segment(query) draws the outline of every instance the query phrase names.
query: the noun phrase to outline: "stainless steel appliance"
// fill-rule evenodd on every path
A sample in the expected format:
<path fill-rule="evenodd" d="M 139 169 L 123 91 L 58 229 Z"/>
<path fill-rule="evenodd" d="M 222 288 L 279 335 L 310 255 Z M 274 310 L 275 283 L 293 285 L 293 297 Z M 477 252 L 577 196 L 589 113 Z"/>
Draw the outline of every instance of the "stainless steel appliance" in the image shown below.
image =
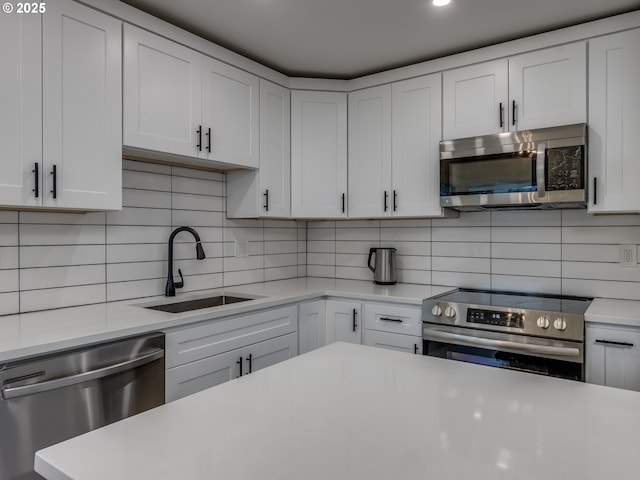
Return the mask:
<path fill-rule="evenodd" d="M 587 198 L 587 124 L 576 124 L 566 126 L 514 132 L 444 141 L 440 142 L 440 205 L 464 211 L 470 211 L 494 208 L 585 208 Z"/>
<path fill-rule="evenodd" d="M 514 292 L 461 289 L 423 300 L 422 318 L 423 322 L 423 354 L 433 356 L 581 381 L 584 379 L 584 314 L 593 299 L 545 294 L 541 295 Z"/>
<path fill-rule="evenodd" d="M 42 478 L 33 471 L 34 454 L 38 450 L 124 418 L 163 404 L 165 387 L 164 346 L 164 334 L 154 334 L 94 346 L 86 348 L 4 365 L 0 369 L 0 480 L 33 480 Z"/>
<path fill-rule="evenodd" d="M 374 274 L 374 283 L 379 284 L 388 285 L 397 283 L 396 268 L 396 248 L 382 247 L 384 248 L 371 248 L 369 252 L 368 260 L 367 264 L 369 268 Z M 375 265 L 372 265 L 372 259 L 375 255 Z"/>

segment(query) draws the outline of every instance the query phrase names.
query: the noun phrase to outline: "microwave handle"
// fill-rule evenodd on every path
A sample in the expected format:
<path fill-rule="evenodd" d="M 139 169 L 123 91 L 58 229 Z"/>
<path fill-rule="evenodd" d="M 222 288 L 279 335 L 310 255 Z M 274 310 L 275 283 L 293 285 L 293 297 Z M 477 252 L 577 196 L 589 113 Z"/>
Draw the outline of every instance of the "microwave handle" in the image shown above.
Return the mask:
<path fill-rule="evenodd" d="M 538 197 L 542 198 L 546 196 L 545 179 L 545 159 L 546 147 L 547 147 L 545 143 L 541 143 L 537 145 L 536 166 L 536 171 L 537 183 Z"/>

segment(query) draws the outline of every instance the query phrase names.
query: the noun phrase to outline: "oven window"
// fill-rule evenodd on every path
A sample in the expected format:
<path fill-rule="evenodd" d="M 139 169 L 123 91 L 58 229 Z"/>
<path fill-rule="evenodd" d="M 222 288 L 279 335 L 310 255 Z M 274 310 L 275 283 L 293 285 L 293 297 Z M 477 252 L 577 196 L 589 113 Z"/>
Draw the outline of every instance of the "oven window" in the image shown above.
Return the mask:
<path fill-rule="evenodd" d="M 456 345 L 428 340 L 423 340 L 423 351 L 425 355 L 500 368 L 522 371 L 543 375 L 581 381 L 583 380 L 582 363 L 577 363 L 513 353 L 467 346 Z"/>
<path fill-rule="evenodd" d="M 451 195 L 465 195 L 488 194 L 537 191 L 536 168 L 536 153 L 527 151 L 479 157 L 445 160 L 441 160 L 441 194 L 446 196 Z"/>

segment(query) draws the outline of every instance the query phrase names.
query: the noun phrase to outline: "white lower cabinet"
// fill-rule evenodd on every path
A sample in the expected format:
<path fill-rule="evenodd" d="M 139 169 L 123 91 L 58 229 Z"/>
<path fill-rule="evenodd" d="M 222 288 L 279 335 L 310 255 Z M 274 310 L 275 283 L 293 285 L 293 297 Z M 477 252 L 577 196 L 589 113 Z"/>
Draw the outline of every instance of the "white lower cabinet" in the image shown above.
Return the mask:
<path fill-rule="evenodd" d="M 360 344 L 362 343 L 362 303 L 353 301 L 333 300 L 326 300 L 326 344 L 330 344 L 338 341 Z"/>
<path fill-rule="evenodd" d="M 364 338 L 364 343 L 365 345 L 405 352 L 422 355 L 422 337 L 391 333 L 365 329 Z"/>
<path fill-rule="evenodd" d="M 166 402 L 180 398 L 279 362 L 297 355 L 297 305 L 283 307 L 217 319 L 194 326 L 174 330 L 166 333 Z"/>
<path fill-rule="evenodd" d="M 298 353 L 301 354 L 314 350 L 325 345 L 326 339 L 326 300 L 321 300 L 302 303 L 298 307 Z"/>
<path fill-rule="evenodd" d="M 364 309 L 364 344 L 376 347 L 391 349 L 416 354 L 422 354 L 422 332 L 421 307 L 391 304 L 366 303 Z"/>
<path fill-rule="evenodd" d="M 595 324 L 586 326 L 585 333 L 586 382 L 631 390 L 640 391 L 640 328 L 612 325 Z"/>

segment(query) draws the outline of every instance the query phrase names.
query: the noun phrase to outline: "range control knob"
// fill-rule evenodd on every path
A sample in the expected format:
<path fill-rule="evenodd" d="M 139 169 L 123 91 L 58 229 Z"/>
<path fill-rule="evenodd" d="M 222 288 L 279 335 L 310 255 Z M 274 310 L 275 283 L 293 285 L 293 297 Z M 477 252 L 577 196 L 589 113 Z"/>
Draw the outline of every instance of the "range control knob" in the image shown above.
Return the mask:
<path fill-rule="evenodd" d="M 545 329 L 549 328 L 550 324 L 549 320 L 546 315 L 543 315 L 538 318 L 536 322 L 538 327 L 544 329 Z"/>
<path fill-rule="evenodd" d="M 434 305 L 431 311 L 432 315 L 436 317 L 440 317 L 443 313 L 443 312 L 442 308 L 438 305 Z"/>
<path fill-rule="evenodd" d="M 553 325 L 555 329 L 560 331 L 564 331 L 567 329 L 567 325 L 566 321 L 562 318 L 556 318 L 558 319 L 554 320 Z"/>
<path fill-rule="evenodd" d="M 456 312 L 454 308 L 450 306 L 449 306 L 445 309 L 444 313 L 446 317 L 451 318 L 455 318 L 456 314 Z"/>

